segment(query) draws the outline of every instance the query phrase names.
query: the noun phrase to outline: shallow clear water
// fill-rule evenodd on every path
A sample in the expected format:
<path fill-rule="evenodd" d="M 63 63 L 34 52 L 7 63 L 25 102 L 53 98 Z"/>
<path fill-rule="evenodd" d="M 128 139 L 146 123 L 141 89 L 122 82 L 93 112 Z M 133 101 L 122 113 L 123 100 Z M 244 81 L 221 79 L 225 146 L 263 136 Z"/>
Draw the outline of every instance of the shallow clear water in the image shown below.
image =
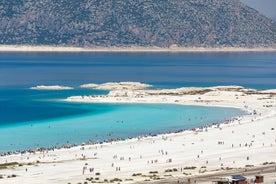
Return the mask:
<path fill-rule="evenodd" d="M 156 104 L 81 104 L 79 108 L 92 110 L 91 112 L 72 116 L 54 119 L 49 119 L 42 121 L 25 122 L 18 124 L 7 125 L 0 128 L 0 139 L 1 151 L 5 151 L 9 150 L 42 147 L 60 146 L 66 143 L 75 144 L 80 144 L 85 141 L 101 141 L 111 139 L 133 137 L 141 135 L 155 134 L 201 126 L 210 123 L 217 123 L 229 119 L 234 116 L 240 115 L 243 113 L 237 109 L 223 108 L 215 108 L 191 106 L 164 105 Z"/>

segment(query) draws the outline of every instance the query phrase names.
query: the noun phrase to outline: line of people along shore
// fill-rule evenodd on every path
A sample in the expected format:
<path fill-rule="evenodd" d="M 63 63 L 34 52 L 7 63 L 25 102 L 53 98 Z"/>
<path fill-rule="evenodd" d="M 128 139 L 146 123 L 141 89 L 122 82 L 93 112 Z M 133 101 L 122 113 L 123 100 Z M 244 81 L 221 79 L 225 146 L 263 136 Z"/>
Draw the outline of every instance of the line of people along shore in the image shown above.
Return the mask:
<path fill-rule="evenodd" d="M 21 155 L 26 154 L 36 154 L 36 152 L 45 152 L 57 150 L 62 149 L 68 149 L 79 146 L 94 145 L 100 145 L 106 143 L 111 143 L 121 141 L 130 140 L 136 138 L 138 138 L 138 140 L 149 137 L 155 137 L 159 135 L 166 134 L 179 133 L 187 131 L 193 131 L 193 132 L 197 131 L 201 132 L 205 130 L 205 131 L 209 131 L 207 129 L 212 127 L 216 128 L 220 128 L 220 125 L 224 124 L 228 124 L 233 122 L 237 120 L 239 123 L 241 118 L 242 117 L 236 117 L 230 120 L 226 120 L 222 122 L 207 124 L 203 126 L 201 126 L 197 128 L 181 129 L 158 133 L 150 133 L 138 136 L 139 137 L 132 137 L 130 136 L 126 138 L 113 138 L 107 139 L 100 141 L 99 140 L 95 141 L 90 140 L 81 144 L 71 144 L 67 143 L 60 146 L 44 147 L 40 147 L 23 150 L 8 151 L 4 152 L 0 152 L 1 157 L 5 156 L 21 154 Z M 109 136 L 112 136 L 112 133 L 108 133 Z"/>

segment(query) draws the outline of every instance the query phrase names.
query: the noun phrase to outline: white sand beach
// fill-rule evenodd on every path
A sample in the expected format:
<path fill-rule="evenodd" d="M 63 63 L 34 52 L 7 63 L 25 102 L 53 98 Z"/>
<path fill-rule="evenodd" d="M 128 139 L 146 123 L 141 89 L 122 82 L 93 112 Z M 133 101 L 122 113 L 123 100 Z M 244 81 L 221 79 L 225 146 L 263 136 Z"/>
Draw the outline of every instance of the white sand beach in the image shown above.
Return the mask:
<path fill-rule="evenodd" d="M 171 45 L 173 46 L 167 48 L 159 47 L 154 46 L 154 47 L 131 46 L 129 47 L 81 47 L 65 46 L 35 45 L 0 45 L 0 52 L 275 52 L 276 48 L 274 47 L 255 47 L 251 48 L 243 47 L 219 47 L 215 48 L 209 47 L 179 47 L 176 45 Z"/>
<path fill-rule="evenodd" d="M 210 88 L 187 88 L 155 90 L 142 89 L 136 90 L 129 88 L 125 90 L 114 90 L 105 96 L 81 96 L 69 97 L 65 101 L 92 103 L 168 103 L 184 105 L 195 105 L 229 107 L 240 108 L 249 114 L 242 117 L 237 117 L 218 125 L 210 125 L 203 128 L 198 128 L 181 132 L 159 135 L 151 137 L 141 137 L 121 141 L 91 145 L 86 145 L 49 151 L 21 154 L 16 154 L 0 157 L 1 168 L 0 173 L 0 183 L 26 183 L 30 184 L 43 183 L 59 184 L 75 183 L 109 183 L 113 181 L 117 183 L 187 183 L 188 179 L 197 180 L 197 183 L 209 183 L 218 178 L 236 173 L 244 174 L 249 179 L 253 179 L 255 174 L 264 174 L 266 183 L 276 183 L 276 90 L 261 91 L 252 89 L 247 89 L 237 86 L 223 86 Z"/>

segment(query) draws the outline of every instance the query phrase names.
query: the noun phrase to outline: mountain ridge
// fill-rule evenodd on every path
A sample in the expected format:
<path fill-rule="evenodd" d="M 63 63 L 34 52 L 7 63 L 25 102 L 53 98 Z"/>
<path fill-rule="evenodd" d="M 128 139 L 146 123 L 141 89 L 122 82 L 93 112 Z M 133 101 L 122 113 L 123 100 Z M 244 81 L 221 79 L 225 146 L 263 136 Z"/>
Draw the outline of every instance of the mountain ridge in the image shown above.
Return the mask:
<path fill-rule="evenodd" d="M 39 1 L 29 0 L 24 1 L 22 0 L 15 1 L 3 0 L 0 4 L 0 44 L 15 45 L 51 45 L 66 46 L 89 47 L 127 47 L 132 46 L 155 47 L 168 47 L 172 46 L 187 47 L 268 47 L 276 45 L 276 23 L 260 14 L 255 10 L 246 6 L 237 0 L 209 0 L 208 2 L 201 0 L 162 0 L 158 1 L 150 0 L 131 0 L 127 1 L 119 0 L 109 0 L 105 1 L 95 0 L 66 1 L 44 0 Z"/>

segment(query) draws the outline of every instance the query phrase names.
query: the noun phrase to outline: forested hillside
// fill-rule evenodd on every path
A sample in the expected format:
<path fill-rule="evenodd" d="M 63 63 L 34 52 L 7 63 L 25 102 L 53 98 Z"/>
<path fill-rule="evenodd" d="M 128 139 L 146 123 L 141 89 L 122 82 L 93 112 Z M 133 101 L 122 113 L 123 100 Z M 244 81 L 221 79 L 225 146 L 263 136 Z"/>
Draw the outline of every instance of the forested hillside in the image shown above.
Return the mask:
<path fill-rule="evenodd" d="M 244 47 L 267 46 L 276 45 L 276 23 L 260 14 L 255 10 L 244 5 L 237 0 L 126 0 L 26 0 L 0 0 L 0 44 L 48 45 L 85 46 L 85 47 L 102 46 L 151 46 L 168 47 L 175 44 L 179 46 L 202 46 L 206 47 L 229 46 L 240 46 Z"/>

